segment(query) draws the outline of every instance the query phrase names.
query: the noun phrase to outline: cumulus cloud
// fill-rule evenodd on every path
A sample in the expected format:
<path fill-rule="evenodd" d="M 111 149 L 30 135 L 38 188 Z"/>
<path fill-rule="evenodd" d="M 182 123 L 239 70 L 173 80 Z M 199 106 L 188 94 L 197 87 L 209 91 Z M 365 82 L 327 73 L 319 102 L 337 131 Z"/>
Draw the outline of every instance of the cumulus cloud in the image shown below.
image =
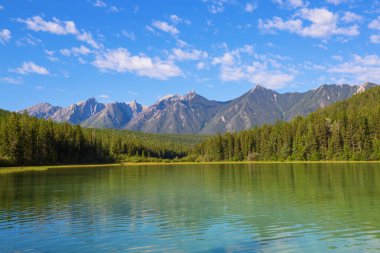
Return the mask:
<path fill-rule="evenodd" d="M 294 8 L 298 8 L 306 6 L 306 4 L 301 0 L 273 0 L 273 2 L 283 7 Z"/>
<path fill-rule="evenodd" d="M 173 62 L 169 61 L 164 61 L 158 58 L 153 59 L 149 57 L 140 55 L 132 55 L 127 49 L 123 48 L 120 48 L 112 50 L 108 50 L 104 52 L 97 55 L 95 60 L 93 63 L 98 69 L 105 71 L 114 71 L 122 73 L 127 72 L 133 73 L 139 75 L 161 80 L 166 80 L 172 77 L 180 76 L 182 72 Z"/>
<path fill-rule="evenodd" d="M 346 3 L 349 1 L 347 0 L 326 0 L 326 2 L 331 4 L 338 5 L 342 3 Z"/>
<path fill-rule="evenodd" d="M 286 66 L 278 62 L 282 57 L 278 56 L 262 55 L 254 54 L 253 49 L 246 45 L 245 47 L 230 51 L 225 52 L 224 54 L 218 57 L 214 57 L 212 61 L 212 65 L 220 65 L 220 74 L 219 76 L 222 81 L 230 82 L 235 81 L 247 81 L 254 84 L 259 84 L 272 89 L 278 89 L 284 87 L 295 78 L 294 72 L 289 70 Z M 250 60 L 246 62 L 243 58 L 248 55 Z"/>
<path fill-rule="evenodd" d="M 371 35 L 370 38 L 371 43 L 378 44 L 380 44 L 380 35 Z"/>
<path fill-rule="evenodd" d="M 34 37 L 30 34 L 27 34 L 26 36 L 18 40 L 16 43 L 19 46 L 26 46 L 24 45 L 36 46 L 42 44 L 42 40 L 39 39 Z"/>
<path fill-rule="evenodd" d="M 122 31 L 122 35 L 131 40 L 131 41 L 135 41 L 136 39 L 136 37 L 134 33 L 130 31 L 124 30 Z"/>
<path fill-rule="evenodd" d="M 344 22 L 349 23 L 361 21 L 363 19 L 362 16 L 361 16 L 349 11 L 345 12 L 341 19 Z"/>
<path fill-rule="evenodd" d="M 100 0 L 95 0 L 97 1 L 93 2 L 93 5 L 96 7 L 105 7 L 108 5 L 106 3 Z"/>
<path fill-rule="evenodd" d="M 376 30 L 380 30 L 380 16 L 378 17 L 374 20 L 372 21 L 368 24 L 368 28 Z"/>
<path fill-rule="evenodd" d="M 380 16 L 370 22 L 368 25 L 368 28 L 379 31 L 380 29 Z M 378 44 L 380 44 L 380 35 L 378 34 L 373 34 L 375 35 L 371 35 L 370 38 L 371 43 Z"/>
<path fill-rule="evenodd" d="M 168 33 L 172 35 L 178 35 L 180 33 L 178 29 L 174 26 L 164 21 L 154 21 L 152 24 L 153 27 L 161 31 Z"/>
<path fill-rule="evenodd" d="M 206 64 L 203 62 L 198 62 L 196 66 L 196 67 L 198 70 L 202 70 L 206 68 Z"/>
<path fill-rule="evenodd" d="M 23 62 L 23 64 L 19 67 L 13 70 L 13 72 L 24 75 L 28 74 L 32 74 L 49 75 L 49 71 L 47 69 L 32 62 Z"/>
<path fill-rule="evenodd" d="M 362 56 L 358 55 L 353 55 L 351 59 L 344 62 L 336 66 L 333 66 L 329 68 L 328 72 L 341 75 L 358 83 L 367 82 L 367 81 L 372 82 L 377 82 L 380 78 L 380 56 L 375 54 L 371 55 Z"/>
<path fill-rule="evenodd" d="M 6 29 L 2 29 L 1 31 L 0 29 L 0 43 L 4 45 L 6 43 L 10 40 L 12 36 L 11 37 L 11 33 L 10 30 Z"/>
<path fill-rule="evenodd" d="M 77 47 L 73 47 L 70 49 L 62 49 L 61 48 L 60 53 L 65 56 L 69 56 L 73 55 L 74 56 L 83 55 L 87 55 L 91 53 L 92 51 L 88 48 L 82 45 L 83 46 Z"/>
<path fill-rule="evenodd" d="M 225 8 L 226 5 L 235 3 L 235 1 L 231 0 L 203 0 L 203 2 L 207 3 L 209 12 L 213 14 L 216 14 L 224 12 Z"/>
<path fill-rule="evenodd" d="M 19 22 L 24 23 L 26 24 L 28 29 L 35 31 L 41 31 L 48 32 L 59 35 L 75 34 L 79 33 L 73 21 L 61 21 L 54 17 L 52 21 L 47 21 L 43 20 L 40 16 L 34 16 L 34 17 L 26 19 L 18 19 Z"/>
<path fill-rule="evenodd" d="M 328 10 L 324 8 L 318 8 L 312 9 L 304 8 L 297 12 L 294 18 L 288 20 L 284 20 L 279 17 L 275 17 L 269 20 L 259 20 L 259 27 L 261 31 L 268 32 L 274 32 L 277 30 L 283 31 L 287 31 L 293 33 L 306 37 L 319 38 L 328 38 L 334 35 L 349 36 L 355 36 L 359 35 L 359 27 L 356 25 L 347 26 L 345 27 L 339 26 L 339 16 Z M 306 25 L 304 24 L 304 20 L 305 21 L 312 24 Z"/>
<path fill-rule="evenodd" d="M 246 3 L 245 8 L 244 7 L 245 12 L 251 13 L 252 12 L 256 9 L 256 5 L 252 3 Z"/>
<path fill-rule="evenodd" d="M 208 57 L 208 53 L 207 52 L 195 49 L 189 50 L 190 51 L 185 51 L 183 50 L 178 48 L 174 48 L 173 50 L 173 54 L 170 57 L 171 59 L 180 61 L 193 60 L 198 60 L 203 59 Z"/>
<path fill-rule="evenodd" d="M 99 47 L 100 49 L 100 46 L 93 38 L 91 33 L 84 31 L 82 33 L 78 33 L 77 35 L 77 39 L 80 41 L 86 42 L 87 43 L 93 47 L 98 49 Z"/>
<path fill-rule="evenodd" d="M 38 31 L 47 32 L 58 35 L 74 35 L 77 40 L 85 42 L 95 48 L 99 48 L 101 47 L 92 37 L 91 33 L 84 31 L 79 31 L 76 27 L 75 23 L 72 21 L 62 21 L 54 17 L 53 17 L 52 21 L 46 21 L 39 16 L 35 16 L 27 19 L 16 19 L 20 22 L 26 24 L 27 28 L 34 31 Z"/>
<path fill-rule="evenodd" d="M 173 23 L 177 24 L 180 23 L 184 23 L 190 25 L 191 23 L 190 21 L 179 17 L 178 15 L 172 14 L 174 15 L 170 15 L 170 19 Z"/>
<path fill-rule="evenodd" d="M 0 82 L 4 83 L 15 84 L 21 84 L 23 81 L 21 79 L 17 79 L 12 77 L 2 77 L 1 79 L 0 77 Z"/>

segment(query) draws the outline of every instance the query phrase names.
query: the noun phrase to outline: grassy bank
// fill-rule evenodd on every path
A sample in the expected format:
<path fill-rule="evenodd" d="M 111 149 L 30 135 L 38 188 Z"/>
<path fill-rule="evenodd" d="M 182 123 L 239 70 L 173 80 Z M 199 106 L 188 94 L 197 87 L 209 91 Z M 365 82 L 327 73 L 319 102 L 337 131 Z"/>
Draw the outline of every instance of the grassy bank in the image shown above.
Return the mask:
<path fill-rule="evenodd" d="M 63 165 L 41 166 L 35 166 L 13 167 L 6 167 L 0 168 L 0 174 L 7 173 L 21 172 L 30 171 L 45 171 L 49 169 L 70 168 L 74 169 L 77 168 L 87 168 L 102 167 L 135 166 L 148 166 L 187 165 L 193 165 L 232 164 L 328 164 L 332 163 L 337 164 L 348 164 L 375 163 L 380 163 L 380 161 L 230 161 L 208 162 L 182 162 L 166 161 L 161 162 L 127 162 L 108 164 L 97 164 L 75 165 Z"/>

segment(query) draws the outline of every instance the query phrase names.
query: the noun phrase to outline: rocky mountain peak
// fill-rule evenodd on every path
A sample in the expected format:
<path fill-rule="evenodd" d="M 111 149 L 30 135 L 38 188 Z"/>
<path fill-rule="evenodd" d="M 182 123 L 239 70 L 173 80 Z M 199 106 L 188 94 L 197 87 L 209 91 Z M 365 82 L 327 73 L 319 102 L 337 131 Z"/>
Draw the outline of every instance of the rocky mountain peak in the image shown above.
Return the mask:
<path fill-rule="evenodd" d="M 258 83 L 255 87 L 250 90 L 250 93 L 254 93 L 261 92 L 269 91 L 273 92 L 274 91 L 270 90 L 259 84 Z"/>
<path fill-rule="evenodd" d="M 364 91 L 376 85 L 372 83 L 364 83 L 360 85 L 350 85 L 346 84 L 338 85 L 331 85 L 325 84 L 315 89 L 305 92 L 298 92 L 279 93 L 258 85 L 238 98 L 225 102 L 211 101 L 198 94 L 193 90 L 183 95 L 167 95 L 146 109 L 135 100 L 128 103 L 110 103 L 106 105 L 100 103 L 93 97 L 65 108 L 52 106 L 48 103 L 41 103 L 26 109 L 30 115 L 40 118 L 51 119 L 58 122 L 67 122 L 73 124 L 80 124 L 86 127 L 125 129 L 147 132 L 162 133 L 200 133 L 209 134 L 243 130 L 259 125 L 273 123 L 278 120 L 290 120 L 299 115 L 306 115 L 316 110 Z"/>

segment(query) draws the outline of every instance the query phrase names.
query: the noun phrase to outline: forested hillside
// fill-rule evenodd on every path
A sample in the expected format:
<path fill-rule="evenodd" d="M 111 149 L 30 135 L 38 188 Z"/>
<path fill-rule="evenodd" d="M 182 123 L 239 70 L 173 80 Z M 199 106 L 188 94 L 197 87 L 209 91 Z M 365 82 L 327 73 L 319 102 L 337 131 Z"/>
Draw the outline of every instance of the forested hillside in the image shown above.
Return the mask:
<path fill-rule="evenodd" d="M 236 161 L 245 160 L 380 160 L 380 87 L 374 87 L 363 93 L 315 112 L 306 117 L 298 117 L 290 122 L 278 122 L 273 125 L 267 125 L 236 133 L 229 133 L 209 138 L 194 149 L 193 154 L 202 160 L 232 160 Z"/>
<path fill-rule="evenodd" d="M 197 135 L 161 135 L 133 132 L 124 130 L 86 129 L 64 123 L 55 123 L 50 120 L 39 119 L 23 114 L 11 113 L 0 109 L 0 165 L 33 165 L 111 162 L 119 160 L 137 161 L 144 160 L 185 158 L 187 160 L 214 161 L 227 160 L 231 161 L 252 160 L 380 160 L 380 87 L 375 87 L 365 92 L 316 112 L 306 117 L 297 117 L 290 122 L 278 122 L 273 125 L 267 125 L 236 133 L 230 133 L 208 137 Z"/>
<path fill-rule="evenodd" d="M 196 143 L 202 140 L 203 136 L 191 136 L 177 135 L 169 136 L 139 133 L 135 133 L 128 131 L 122 131 L 91 129 L 84 129 L 79 126 L 73 126 L 66 123 L 61 124 L 28 116 L 27 114 L 22 114 L 12 113 L 0 110 L 0 165 L 31 165 L 54 164 L 87 163 L 110 162 L 120 159 L 145 158 L 171 159 L 184 157 Z"/>

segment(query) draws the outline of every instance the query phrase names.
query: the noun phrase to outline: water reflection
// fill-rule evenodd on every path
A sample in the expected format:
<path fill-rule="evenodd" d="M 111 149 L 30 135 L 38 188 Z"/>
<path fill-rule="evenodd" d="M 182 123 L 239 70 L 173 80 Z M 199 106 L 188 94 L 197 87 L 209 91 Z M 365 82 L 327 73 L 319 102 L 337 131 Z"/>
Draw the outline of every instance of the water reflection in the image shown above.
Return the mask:
<path fill-rule="evenodd" d="M 378 212 L 380 205 L 380 164 L 290 164 L 234 165 L 158 166 L 62 169 L 5 174 L 0 175 L 0 251 L 46 251 L 65 252 L 69 251 L 94 252 L 114 251 L 143 252 L 241 252 L 303 251 L 366 252 L 380 250 L 380 216 Z"/>

